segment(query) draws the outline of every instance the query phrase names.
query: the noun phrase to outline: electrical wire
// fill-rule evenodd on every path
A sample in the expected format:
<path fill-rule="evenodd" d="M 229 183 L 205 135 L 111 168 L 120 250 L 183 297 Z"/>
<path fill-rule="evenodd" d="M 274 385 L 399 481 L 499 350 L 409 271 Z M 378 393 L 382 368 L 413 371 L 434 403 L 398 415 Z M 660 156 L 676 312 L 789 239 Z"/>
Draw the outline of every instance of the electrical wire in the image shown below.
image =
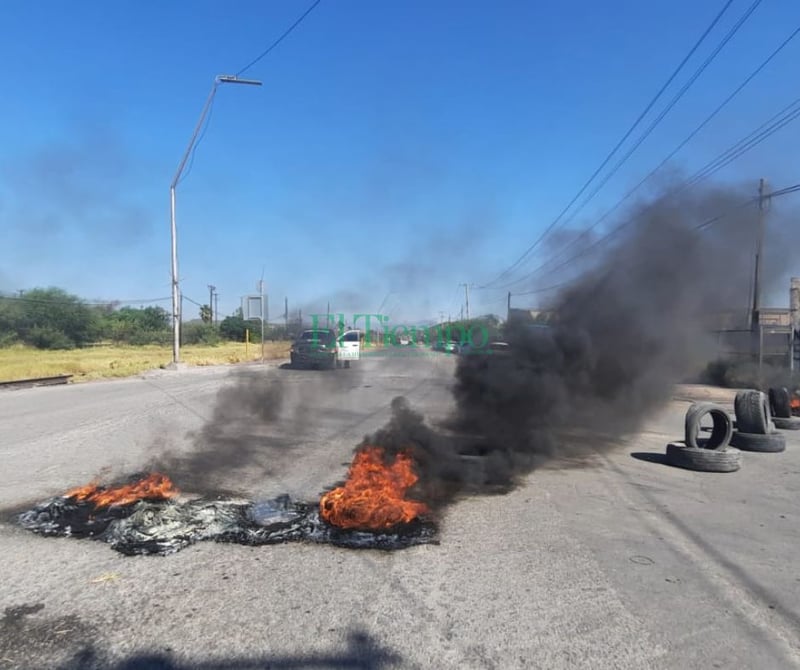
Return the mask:
<path fill-rule="evenodd" d="M 145 304 L 170 301 L 171 297 L 147 299 L 116 300 L 100 301 L 68 300 L 62 300 L 42 298 L 27 298 L 23 296 L 0 295 L 0 300 L 5 300 L 35 304 L 53 304 L 77 306 L 107 306 Z"/>
<path fill-rule="evenodd" d="M 236 77 L 240 76 L 255 65 L 267 55 L 276 47 L 320 4 L 321 0 L 315 0 L 311 6 L 274 42 L 258 56 L 236 73 Z"/>
<path fill-rule="evenodd" d="M 563 223 L 565 225 L 572 221 L 575 217 L 597 194 L 619 170 L 672 109 L 739 30 L 763 0 L 755 0 L 723 38 L 718 45 L 681 88 L 673 97 L 666 106 L 621 158 Z"/>
<path fill-rule="evenodd" d="M 800 98 L 798 98 L 724 152 L 711 161 L 670 193 L 675 195 L 709 177 L 740 157 L 794 120 L 800 117 Z M 549 266 L 566 252 L 572 246 L 587 235 L 615 209 L 620 205 L 622 200 L 577 237 L 567 244 L 556 254 L 552 256 L 524 276 L 501 287 L 507 289 L 531 279 L 538 273 L 547 268 L 550 273 L 566 265 L 562 262 L 553 268 Z M 612 232 L 623 229 L 637 219 L 630 219 L 616 227 Z M 586 250 L 594 248 L 598 242 L 604 241 L 607 237 L 602 237 Z M 567 262 L 579 257 L 582 253 L 570 257 Z M 778 121 L 773 120 L 782 116 Z M 793 107 L 799 107 L 796 111 Z M 761 130 L 766 126 L 766 130 Z"/>
<path fill-rule="evenodd" d="M 176 185 L 181 184 L 189 175 L 191 173 L 195 158 L 196 153 L 199 146 L 205 136 L 210 124 L 213 114 L 214 104 L 216 97 L 212 97 L 212 98 L 204 124 L 200 134 L 192 150 L 188 166 L 186 170 Z"/>
<path fill-rule="evenodd" d="M 692 186 L 706 179 L 746 153 L 800 116 L 800 107 L 798 107 L 759 133 L 758 129 L 732 146 L 721 155 L 695 173 L 688 181 L 685 188 Z M 800 100 L 791 104 L 796 105 Z"/>
<path fill-rule="evenodd" d="M 721 221 L 731 214 L 758 202 L 760 197 L 756 196 L 743 201 L 722 213 L 710 218 L 694 227 L 695 231 L 702 231 Z M 592 246 L 568 259 L 552 270 L 554 272 L 570 263 L 593 248 L 613 237 L 625 227 L 635 220 L 631 219 L 622 224 L 602 238 L 598 239 Z M 523 296 L 543 293 L 559 289 L 574 284 L 579 279 L 571 279 L 556 284 L 522 292 L 511 293 L 515 296 Z M 793 193 L 800 192 L 800 183 L 762 195 L 765 200 Z"/>
<path fill-rule="evenodd" d="M 186 300 L 191 303 L 199 307 L 203 307 L 206 306 L 196 301 L 184 294 L 182 294 L 181 298 Z"/>
<path fill-rule="evenodd" d="M 515 262 L 494 279 L 485 285 L 485 288 L 499 281 L 510 274 L 515 269 L 532 253 L 544 239 L 558 224 L 564 216 L 574 204 L 583 194 L 631 135 L 678 75 L 720 20 L 732 3 L 732 0 L 726 0 L 721 9 L 693 46 L 637 118 L 631 126 L 581 188 L 559 214 L 540 235 Z"/>
<path fill-rule="evenodd" d="M 766 196 L 770 198 L 777 197 L 800 191 L 800 184 L 796 184 L 789 187 L 786 187 L 777 191 L 773 191 Z"/>
<path fill-rule="evenodd" d="M 264 51 L 247 65 L 236 73 L 236 77 L 240 76 L 265 57 L 270 52 L 302 22 L 322 0 L 316 0 L 283 34 Z M 182 176 L 178 183 L 182 183 L 190 174 L 193 166 L 196 152 L 204 137 L 209 127 L 213 113 L 213 109 L 215 98 L 213 96 L 203 128 L 192 150 L 189 164 L 186 171 Z"/>

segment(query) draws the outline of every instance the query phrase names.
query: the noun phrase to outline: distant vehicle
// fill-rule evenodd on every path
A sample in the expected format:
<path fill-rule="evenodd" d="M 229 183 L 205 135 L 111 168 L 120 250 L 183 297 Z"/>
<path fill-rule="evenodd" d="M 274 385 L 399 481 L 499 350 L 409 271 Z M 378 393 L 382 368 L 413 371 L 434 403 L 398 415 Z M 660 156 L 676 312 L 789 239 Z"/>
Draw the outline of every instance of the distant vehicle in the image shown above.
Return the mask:
<path fill-rule="evenodd" d="M 508 354 L 510 351 L 510 346 L 508 343 L 501 341 L 492 341 L 487 344 L 480 345 L 476 345 L 469 343 L 462 344 L 458 353 L 462 356 L 472 355 L 493 354 Z"/>
<path fill-rule="evenodd" d="M 443 351 L 446 353 L 452 353 L 456 354 L 460 352 L 461 345 L 458 341 L 450 340 L 444 344 Z"/>
<path fill-rule="evenodd" d="M 401 335 L 398 339 L 398 341 L 399 345 L 404 346 L 408 346 L 412 343 L 411 342 L 410 338 L 406 335 Z"/>
<path fill-rule="evenodd" d="M 360 360 L 360 345 L 361 335 L 358 330 L 348 330 L 338 336 L 334 329 L 321 328 L 305 330 L 293 344 L 290 353 L 290 360 L 293 367 L 310 367 L 331 369 L 341 367 L 349 368 L 351 362 Z"/>
<path fill-rule="evenodd" d="M 292 367 L 303 367 L 308 366 L 318 368 L 337 368 L 338 357 L 336 331 L 329 329 L 310 329 L 302 332 L 292 346 L 290 352 L 290 359 Z"/>
<path fill-rule="evenodd" d="M 345 332 L 338 338 L 336 346 L 337 358 L 336 365 L 343 363 L 345 368 L 349 368 L 351 361 L 356 361 L 360 360 L 360 345 L 361 335 L 358 330 L 350 330 Z"/>

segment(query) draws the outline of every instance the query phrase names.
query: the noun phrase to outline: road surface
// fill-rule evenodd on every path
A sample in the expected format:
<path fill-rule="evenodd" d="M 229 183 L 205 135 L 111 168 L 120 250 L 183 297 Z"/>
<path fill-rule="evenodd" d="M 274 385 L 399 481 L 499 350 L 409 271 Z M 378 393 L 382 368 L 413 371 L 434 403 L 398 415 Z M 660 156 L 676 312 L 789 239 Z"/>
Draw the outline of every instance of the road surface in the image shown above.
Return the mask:
<path fill-rule="evenodd" d="M 465 498 L 449 508 L 440 522 L 440 543 L 387 553 L 302 544 L 256 547 L 200 543 L 168 557 L 126 557 L 97 542 L 39 537 L 8 523 L 1 523 L 0 668 L 548 668 L 800 668 L 800 512 L 800 436 L 789 433 L 786 453 L 745 455 L 742 471 L 730 474 L 703 474 L 672 468 L 656 461 L 668 440 L 680 437 L 686 400 L 666 407 L 635 439 L 578 467 L 550 467 L 534 472 L 510 495 Z M 134 379 L 0 392 L 0 507 L 20 508 L 101 475 L 138 471 L 166 452 L 192 465 L 193 485 L 235 489 L 255 498 L 285 493 L 311 501 L 343 477 L 357 442 L 389 420 L 389 400 L 402 394 L 432 421 L 445 417 L 451 405 L 452 357 L 440 354 L 415 358 L 370 358 L 348 371 L 294 371 L 274 367 L 206 368 L 154 373 Z"/>

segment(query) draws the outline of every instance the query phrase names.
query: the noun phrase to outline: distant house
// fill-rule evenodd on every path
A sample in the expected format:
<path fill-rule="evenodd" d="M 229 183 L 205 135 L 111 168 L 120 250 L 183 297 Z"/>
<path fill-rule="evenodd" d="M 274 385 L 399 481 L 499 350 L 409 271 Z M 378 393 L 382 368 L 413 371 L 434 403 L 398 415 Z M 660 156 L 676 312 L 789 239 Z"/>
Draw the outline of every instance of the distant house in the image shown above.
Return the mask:
<path fill-rule="evenodd" d="M 509 324 L 539 324 L 552 322 L 555 318 L 555 312 L 544 310 L 536 310 L 513 308 L 508 309 L 508 316 L 507 320 Z"/>

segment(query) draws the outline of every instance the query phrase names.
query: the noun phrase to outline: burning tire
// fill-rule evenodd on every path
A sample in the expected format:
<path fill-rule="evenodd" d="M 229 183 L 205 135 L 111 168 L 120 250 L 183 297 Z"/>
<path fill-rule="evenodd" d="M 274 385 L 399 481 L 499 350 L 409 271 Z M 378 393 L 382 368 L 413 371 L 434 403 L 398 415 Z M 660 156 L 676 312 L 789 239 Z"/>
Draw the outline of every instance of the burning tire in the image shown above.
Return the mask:
<path fill-rule="evenodd" d="M 787 388 L 784 387 L 780 388 L 769 388 L 769 399 L 770 407 L 773 417 L 778 418 L 790 418 L 792 415 L 790 394 Z"/>
<path fill-rule="evenodd" d="M 666 460 L 668 464 L 686 469 L 704 472 L 734 472 L 739 470 L 741 465 L 741 453 L 738 449 L 731 447 L 725 447 L 716 449 L 696 448 L 688 446 L 683 443 L 668 443 L 666 450 Z"/>
<path fill-rule="evenodd" d="M 765 393 L 754 390 L 744 390 L 737 393 L 734 404 L 737 423 L 737 429 L 747 433 L 764 435 L 770 433 L 771 416 L 768 399 Z"/>
<path fill-rule="evenodd" d="M 698 449 L 716 450 L 726 447 L 730 442 L 733 431 L 731 416 L 721 407 L 712 403 L 705 402 L 692 404 L 685 415 L 685 443 L 687 447 Z M 709 437 L 700 439 L 701 419 L 707 415 L 711 416 L 713 423 Z"/>
<path fill-rule="evenodd" d="M 731 444 L 737 448 L 744 451 L 777 453 L 785 451 L 786 445 L 785 436 L 777 432 L 766 434 L 751 433 L 736 431 L 731 438 Z"/>
<path fill-rule="evenodd" d="M 800 417 L 775 417 L 773 421 L 777 429 L 786 430 L 800 430 Z"/>

